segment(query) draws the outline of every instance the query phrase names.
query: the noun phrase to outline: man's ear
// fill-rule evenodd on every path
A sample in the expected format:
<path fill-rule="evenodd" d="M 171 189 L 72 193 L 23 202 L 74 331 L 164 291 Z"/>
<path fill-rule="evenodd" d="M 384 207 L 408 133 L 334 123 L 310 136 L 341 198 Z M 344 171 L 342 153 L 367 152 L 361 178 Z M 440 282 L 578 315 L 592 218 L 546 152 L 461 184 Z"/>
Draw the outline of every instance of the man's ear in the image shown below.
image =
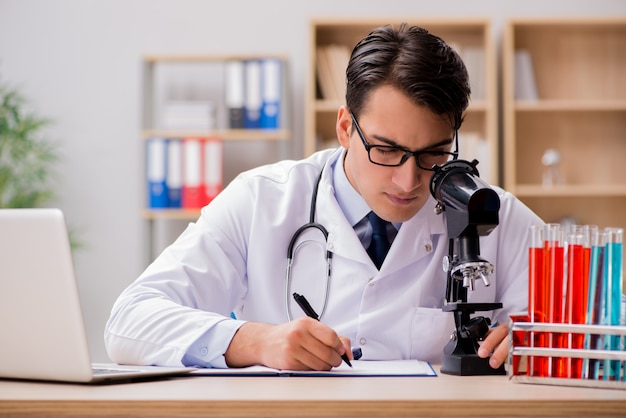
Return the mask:
<path fill-rule="evenodd" d="M 338 110 L 337 116 L 336 127 L 337 138 L 339 142 L 345 149 L 349 149 L 350 145 L 350 140 L 352 129 L 352 120 L 351 115 L 346 105 L 342 105 Z"/>

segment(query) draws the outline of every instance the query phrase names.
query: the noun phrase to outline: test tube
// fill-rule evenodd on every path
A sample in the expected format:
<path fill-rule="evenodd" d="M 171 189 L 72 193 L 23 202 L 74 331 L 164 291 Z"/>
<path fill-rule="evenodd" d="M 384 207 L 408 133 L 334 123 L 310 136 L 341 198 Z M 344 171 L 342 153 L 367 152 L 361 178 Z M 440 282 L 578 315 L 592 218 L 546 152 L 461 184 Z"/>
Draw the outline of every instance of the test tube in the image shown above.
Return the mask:
<path fill-rule="evenodd" d="M 626 296 L 623 292 L 622 294 L 621 311 L 621 322 L 622 326 L 626 327 Z M 622 380 L 626 382 L 626 359 L 624 362 L 623 360 L 622 376 Z M 621 346 L 622 351 L 626 351 L 626 336 L 623 337 L 622 348 Z"/>
<path fill-rule="evenodd" d="M 559 224 L 546 224 L 546 230 L 547 268 L 546 270 L 548 278 L 549 290 L 549 297 L 548 318 L 549 322 L 557 324 L 565 322 L 565 293 L 566 289 L 565 272 L 565 249 L 563 243 L 563 230 Z M 551 377 L 567 377 L 567 357 L 551 357 Z M 566 333 L 554 332 L 551 335 L 550 347 L 560 349 L 567 348 L 568 344 L 568 336 Z"/>
<path fill-rule="evenodd" d="M 512 371 L 510 369 L 511 375 L 530 375 L 530 364 L 532 356 L 525 357 L 516 355 L 511 358 Z M 512 332 L 512 342 L 511 340 L 512 347 L 527 347 L 532 346 L 531 340 L 532 336 L 532 332 L 527 332 L 522 330 Z M 521 312 L 519 313 L 513 313 L 509 314 L 510 324 L 512 326 L 517 322 L 529 322 L 530 318 L 528 312 Z"/>
<path fill-rule="evenodd" d="M 593 227 L 591 226 L 574 225 L 568 234 L 567 239 L 567 273 L 566 322 L 572 324 L 585 324 L 586 308 L 587 288 L 589 269 L 589 260 L 591 249 L 591 239 L 590 234 Z M 582 358 L 570 358 L 569 363 L 568 377 L 581 379 L 582 375 L 582 369 L 583 363 Z M 573 349 L 582 349 L 584 346 L 584 334 L 574 333 L 570 337 L 570 347 Z"/>
<path fill-rule="evenodd" d="M 583 306 L 584 314 L 583 320 L 582 324 L 586 322 L 586 315 L 588 308 L 588 299 L 589 287 L 588 276 L 590 269 L 591 250 L 592 244 L 592 236 L 598 232 L 598 226 L 594 225 L 585 225 L 584 228 L 585 240 L 586 242 L 583 247 L 583 256 L 584 254 L 583 262 L 584 266 L 583 269 L 585 273 L 584 284 L 583 290 L 584 290 Z"/>
<path fill-rule="evenodd" d="M 604 274 L 604 284 L 603 288 L 604 298 L 604 304 L 603 308 L 604 316 L 602 321 L 605 325 L 620 326 L 622 285 L 622 265 L 623 229 L 619 228 L 606 228 L 606 252 Z M 604 380 L 620 380 L 621 365 L 618 360 L 605 360 L 603 369 L 604 375 Z M 620 350 L 620 337 L 616 335 L 607 335 L 604 339 L 604 350 Z"/>
<path fill-rule="evenodd" d="M 529 260 L 529 293 L 528 297 L 529 305 L 529 318 L 531 323 L 538 323 L 547 322 L 548 312 L 548 284 L 546 281 L 546 251 L 544 239 L 544 231 L 543 227 L 534 225 L 530 227 Z M 528 376 L 544 377 L 548 377 L 548 357 L 534 356 L 530 356 L 528 361 L 527 372 Z M 544 332 L 531 332 L 530 339 L 531 345 L 535 347 L 548 347 L 547 334 Z"/>
<path fill-rule="evenodd" d="M 603 288 L 603 275 L 605 254 L 606 234 L 604 231 L 594 230 L 592 233 L 590 264 L 588 280 L 588 295 L 586 323 L 592 325 L 596 325 L 601 324 L 601 320 Z M 597 359 L 584 359 L 583 364 L 583 378 L 588 379 L 598 379 L 600 363 Z M 593 349 L 597 350 L 602 348 L 602 337 L 596 334 L 587 334 L 585 337 L 584 348 L 588 350 Z"/>

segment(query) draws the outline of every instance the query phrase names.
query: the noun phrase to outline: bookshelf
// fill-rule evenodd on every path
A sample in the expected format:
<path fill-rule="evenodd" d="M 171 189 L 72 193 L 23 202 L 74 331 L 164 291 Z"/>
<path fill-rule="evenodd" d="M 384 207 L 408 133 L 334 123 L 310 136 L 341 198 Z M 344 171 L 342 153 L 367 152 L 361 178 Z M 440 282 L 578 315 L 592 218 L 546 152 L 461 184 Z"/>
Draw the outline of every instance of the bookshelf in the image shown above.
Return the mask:
<path fill-rule="evenodd" d="M 310 64 L 306 90 L 304 154 L 309 155 L 318 150 L 337 145 L 335 130 L 335 124 L 338 108 L 345 103 L 345 67 L 347 63 L 346 53 L 349 55 L 355 44 L 375 27 L 390 24 L 397 27 L 403 22 L 424 27 L 434 34 L 441 37 L 458 51 L 467 64 L 473 91 L 475 91 L 466 114 L 464 123 L 459 133 L 461 143 L 480 143 L 481 157 L 461 156 L 468 159 L 478 158 L 481 163 L 478 167 L 482 177 L 493 184 L 500 184 L 498 157 L 499 150 L 497 126 L 497 75 L 496 61 L 490 22 L 484 19 L 444 19 L 404 18 L 382 19 L 317 19 L 312 21 L 310 27 Z M 343 85 L 339 93 L 329 94 L 331 82 L 323 75 L 333 72 L 333 79 Z M 334 71 L 323 70 L 331 67 Z M 323 61 L 325 52 L 327 63 Z"/>
<path fill-rule="evenodd" d="M 289 118 L 287 102 L 287 58 L 280 56 L 258 55 L 149 55 L 144 57 L 142 62 L 143 76 L 143 114 L 141 138 L 144 142 L 154 138 L 162 138 L 170 140 L 194 137 L 203 140 L 218 137 L 224 144 L 224 186 L 238 172 L 229 172 L 228 146 L 235 143 L 284 142 L 290 139 Z M 282 63 L 281 86 L 281 107 L 280 124 L 274 129 L 230 129 L 229 125 L 224 91 L 226 63 L 233 61 L 245 62 L 252 60 L 263 60 L 268 58 L 277 59 Z M 204 80 L 210 87 L 204 86 L 205 93 L 209 95 L 214 106 L 215 116 L 214 127 L 187 129 L 181 126 L 175 129 L 164 127 L 162 121 L 162 96 L 166 93 L 160 92 L 168 81 L 159 80 L 159 72 L 164 73 L 168 66 L 175 67 L 175 71 L 170 70 L 169 77 L 185 78 L 188 74 L 198 76 L 198 65 L 205 73 Z M 141 214 L 144 219 L 195 219 L 199 214 L 199 209 L 172 208 L 150 208 L 147 201 Z M 186 92 L 189 93 L 193 88 L 187 87 Z M 280 154 L 286 154 L 283 149 Z M 144 160 L 144 174 L 146 165 Z"/>
<path fill-rule="evenodd" d="M 626 153 L 626 18 L 568 19 L 528 19 L 512 19 L 506 24 L 503 44 L 503 67 L 504 151 L 503 156 L 504 186 L 515 194 L 547 222 L 572 222 L 626 228 L 626 220 L 623 215 L 626 204 L 626 171 L 623 158 Z M 550 177 L 549 169 L 542 160 L 547 150 L 557 150 L 559 158 L 557 176 Z M 525 53 L 531 58 L 529 66 L 516 65 L 516 54 Z M 529 70 L 534 83 L 520 87 L 520 80 L 527 79 Z"/>
<path fill-rule="evenodd" d="M 244 55 L 221 55 L 190 54 L 186 55 L 147 55 L 142 58 L 142 116 L 140 137 L 143 158 L 142 173 L 142 193 L 144 202 L 140 217 L 147 221 L 148 258 L 150 262 L 159 246 L 157 235 L 169 234 L 176 236 L 188 221 L 197 219 L 200 214 L 200 207 L 153 207 L 151 203 L 148 174 L 148 143 L 154 139 L 163 140 L 167 143 L 193 138 L 205 144 L 217 139 L 222 146 L 221 165 L 222 183 L 224 187 L 241 171 L 289 157 L 290 151 L 290 119 L 288 77 L 288 61 L 285 56 L 256 54 Z M 231 128 L 230 108 L 227 97 L 227 63 L 237 62 L 242 63 L 253 61 L 259 62 L 270 60 L 280 63 L 279 92 L 279 111 L 277 125 L 270 127 L 241 127 Z M 174 99 L 177 103 L 208 102 L 211 115 L 199 123 L 178 113 L 166 123 L 166 105 L 172 101 L 172 96 L 178 96 Z M 247 86 L 244 72 L 241 87 L 243 91 Z M 185 163 L 181 162 L 183 171 Z"/>

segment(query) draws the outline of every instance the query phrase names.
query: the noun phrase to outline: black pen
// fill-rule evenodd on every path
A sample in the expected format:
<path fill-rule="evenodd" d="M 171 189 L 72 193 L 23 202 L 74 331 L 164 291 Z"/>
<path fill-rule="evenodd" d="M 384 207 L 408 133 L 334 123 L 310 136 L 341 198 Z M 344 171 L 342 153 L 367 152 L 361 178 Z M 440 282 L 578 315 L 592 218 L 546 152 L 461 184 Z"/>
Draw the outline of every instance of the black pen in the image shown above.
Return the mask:
<path fill-rule="evenodd" d="M 298 305 L 299 305 L 307 316 L 316 320 L 319 321 L 319 318 L 317 314 L 313 309 L 306 298 L 304 296 L 294 292 L 293 296 Z M 346 364 L 350 367 L 353 367 L 346 353 L 344 353 L 341 357 Z"/>

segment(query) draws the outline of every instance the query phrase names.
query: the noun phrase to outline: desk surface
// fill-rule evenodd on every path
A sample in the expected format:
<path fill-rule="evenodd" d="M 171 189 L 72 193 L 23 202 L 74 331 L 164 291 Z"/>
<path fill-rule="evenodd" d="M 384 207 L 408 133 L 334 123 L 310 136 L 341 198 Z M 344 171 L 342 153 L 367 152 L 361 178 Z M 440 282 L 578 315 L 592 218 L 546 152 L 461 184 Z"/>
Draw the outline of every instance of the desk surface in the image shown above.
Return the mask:
<path fill-rule="evenodd" d="M 148 382 L 121 383 L 99 386 L 0 380 L 0 416 L 99 416 L 168 417 L 172 416 L 259 417 L 402 417 L 415 416 L 428 417 L 463 416 L 468 417 L 577 416 L 626 416 L 626 390 L 602 389 L 523 384 L 514 382 L 503 376 L 454 376 L 439 374 L 439 377 L 332 377 L 256 377 L 188 376 Z"/>

